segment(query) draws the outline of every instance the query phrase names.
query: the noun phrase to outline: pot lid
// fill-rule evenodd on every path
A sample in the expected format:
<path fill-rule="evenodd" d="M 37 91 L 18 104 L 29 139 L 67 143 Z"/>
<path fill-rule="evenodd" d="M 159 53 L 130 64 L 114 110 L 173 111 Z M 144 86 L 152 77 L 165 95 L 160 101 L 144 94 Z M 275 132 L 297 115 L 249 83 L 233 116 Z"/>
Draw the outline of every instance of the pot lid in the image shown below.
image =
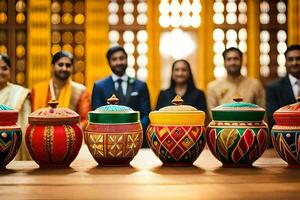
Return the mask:
<path fill-rule="evenodd" d="M 14 110 L 14 109 L 8 106 L 1 104 L 0 105 L 0 112 L 3 111 L 10 111 Z"/>
<path fill-rule="evenodd" d="M 235 97 L 232 102 L 224 104 L 212 109 L 212 114 L 213 120 L 220 121 L 262 121 L 264 116 L 265 110 L 257 105 L 255 104 L 244 102 L 242 97 Z"/>
<path fill-rule="evenodd" d="M 119 100 L 114 94 L 108 99 L 107 100 L 107 104 L 109 105 L 105 105 L 98 108 L 94 111 L 91 112 L 104 113 L 115 113 L 113 112 L 122 113 L 126 113 L 134 111 L 129 107 L 122 105 L 118 105 L 116 104 L 120 101 Z"/>
<path fill-rule="evenodd" d="M 2 104 L 0 104 L 0 125 L 4 125 L 15 124 L 17 122 L 18 116 L 18 111 L 13 109 L 13 108 L 10 107 Z"/>
<path fill-rule="evenodd" d="M 151 123 L 157 125 L 197 125 L 201 126 L 204 125 L 205 115 L 206 114 L 202 111 L 198 110 L 194 107 L 189 105 L 182 105 L 184 101 L 183 101 L 182 97 L 178 95 L 170 102 L 174 105 L 170 106 L 167 106 L 162 108 L 157 111 L 152 111 L 149 116 L 150 120 Z"/>
<path fill-rule="evenodd" d="M 52 101 L 48 102 L 49 107 L 39 109 L 35 111 L 29 115 L 29 123 L 32 124 L 49 124 L 53 125 L 62 124 L 70 124 L 79 123 L 80 121 L 80 116 L 74 111 L 68 108 L 57 108 L 57 107 L 59 103 L 55 100 L 50 100 Z"/>
<path fill-rule="evenodd" d="M 198 111 L 195 107 L 188 105 L 182 105 L 184 101 L 183 100 L 181 97 L 181 96 L 178 95 L 170 102 L 174 105 L 170 106 L 167 106 L 162 108 L 157 111 L 160 112 L 171 112 L 175 111 L 176 112 L 193 111 Z"/>
<path fill-rule="evenodd" d="M 131 123 L 138 122 L 140 121 L 139 116 L 139 111 L 135 111 L 129 107 L 122 105 L 118 105 L 116 104 L 120 101 L 119 100 L 114 94 L 108 99 L 107 100 L 107 105 L 102 106 L 93 111 L 90 111 L 88 115 L 89 121 L 89 122 L 94 123 L 112 124 L 113 123 Z"/>
<path fill-rule="evenodd" d="M 300 97 L 298 97 L 296 103 L 290 104 L 280 108 L 274 112 L 273 116 L 275 121 L 277 125 L 299 125 L 300 123 Z"/>

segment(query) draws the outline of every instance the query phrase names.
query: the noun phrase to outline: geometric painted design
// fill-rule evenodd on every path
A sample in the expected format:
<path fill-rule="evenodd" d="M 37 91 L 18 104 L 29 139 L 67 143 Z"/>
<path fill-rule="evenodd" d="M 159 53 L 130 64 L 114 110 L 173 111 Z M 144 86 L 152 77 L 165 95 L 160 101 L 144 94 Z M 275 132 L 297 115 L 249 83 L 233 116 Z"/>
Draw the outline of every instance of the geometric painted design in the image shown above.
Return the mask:
<path fill-rule="evenodd" d="M 139 147 L 140 142 L 140 138 L 138 134 L 129 134 L 127 137 L 126 148 L 125 152 L 125 156 L 129 157 L 132 156 L 132 157 L 136 155 Z"/>
<path fill-rule="evenodd" d="M 104 147 L 103 143 L 104 139 L 103 140 L 104 136 L 102 135 L 89 135 L 89 137 L 90 145 L 93 150 L 92 152 L 91 152 L 93 156 L 104 156 Z"/>
<path fill-rule="evenodd" d="M 7 130 L 0 130 L 0 168 L 4 167 L 14 158 L 17 153 L 21 143 L 22 139 L 22 134 L 20 128 L 15 128 L 18 130 L 11 130 L 13 129 Z"/>
<path fill-rule="evenodd" d="M 147 130 L 146 138 L 149 145 L 153 151 L 160 159 L 163 163 L 168 164 L 177 164 L 179 165 L 184 164 L 192 164 L 198 157 L 202 151 L 205 145 L 204 127 L 200 126 L 160 126 L 150 125 Z"/>
<path fill-rule="evenodd" d="M 235 128 L 231 127 L 208 127 L 206 133 L 207 143 L 209 148 L 213 155 L 225 165 L 250 165 L 261 156 L 267 147 L 269 137 L 267 131 L 269 130 L 265 127 L 261 128 L 253 127 L 242 127 L 236 126 Z"/>
<path fill-rule="evenodd" d="M 8 150 L 10 147 L 12 143 L 12 141 L 11 140 L 6 142 L 0 138 L 0 150 L 2 153 Z"/>
<path fill-rule="evenodd" d="M 288 131 L 282 131 L 272 130 L 272 132 L 271 136 L 273 145 L 277 152 L 283 160 L 284 160 L 291 166 L 300 166 L 300 131 L 292 131 L 294 130 Z"/>
<path fill-rule="evenodd" d="M 120 134 L 121 135 L 115 134 L 113 135 L 108 135 L 108 139 L 107 137 L 108 143 L 108 156 L 111 157 L 118 157 L 122 156 L 124 141 L 124 135 Z"/>
<path fill-rule="evenodd" d="M 116 165 L 123 163 L 129 163 L 138 152 L 141 147 L 142 141 L 142 131 L 125 132 L 119 133 L 107 133 L 93 132 L 85 131 L 86 142 L 88 146 L 89 150 L 98 163 L 104 166 L 108 160 L 112 161 Z M 118 164 L 118 160 L 120 161 Z M 123 160 L 126 159 L 126 161 Z"/>

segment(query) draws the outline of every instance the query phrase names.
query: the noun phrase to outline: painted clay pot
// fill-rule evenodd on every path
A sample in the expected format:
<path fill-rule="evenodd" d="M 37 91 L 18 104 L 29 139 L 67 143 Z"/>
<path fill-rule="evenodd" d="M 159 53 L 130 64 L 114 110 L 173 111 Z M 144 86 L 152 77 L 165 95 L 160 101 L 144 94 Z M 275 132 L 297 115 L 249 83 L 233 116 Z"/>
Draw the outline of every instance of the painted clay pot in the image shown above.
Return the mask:
<path fill-rule="evenodd" d="M 282 159 L 286 161 L 290 167 L 300 167 L 300 97 L 297 98 L 298 103 L 291 104 L 283 107 L 274 112 L 273 116 L 276 124 L 272 127 L 271 136 L 272 142 L 274 147 Z"/>
<path fill-rule="evenodd" d="M 12 108 L 0 104 L 0 168 L 5 168 L 8 163 L 15 157 L 18 151 L 21 144 L 22 138 L 22 134 L 21 129 L 19 125 L 17 125 L 18 113 L 17 111 L 12 109 Z"/>
<path fill-rule="evenodd" d="M 266 148 L 269 140 L 267 124 L 263 121 L 265 110 L 257 105 L 248 103 L 242 102 L 243 98 L 234 98 L 234 102 L 222 105 L 212 109 L 212 121 L 208 126 L 206 133 L 207 143 L 211 152 L 216 158 L 222 162 L 224 167 L 249 167 L 262 155 Z"/>
<path fill-rule="evenodd" d="M 67 108 L 56 108 L 59 102 L 55 101 L 52 101 L 47 104 L 51 107 L 39 109 L 35 111 L 29 115 L 29 125 L 27 128 L 25 138 L 27 147 L 31 156 L 36 163 L 41 167 L 48 167 L 53 168 L 68 167 L 78 154 L 82 143 L 82 130 L 79 123 L 80 121 L 80 116 L 75 112 Z"/>
<path fill-rule="evenodd" d="M 120 105 L 116 105 L 119 100 L 114 94 L 112 97 L 107 100 L 109 105 L 102 106 L 93 111 L 89 112 L 88 116 L 89 120 L 85 132 L 85 141 L 90 152 L 99 165 L 106 166 L 111 166 L 128 165 L 138 152 L 142 145 L 143 135 L 142 127 L 140 121 L 140 115 L 138 111 L 134 111 L 129 107 Z"/>
<path fill-rule="evenodd" d="M 186 166 L 192 165 L 194 161 L 198 158 L 205 145 L 205 129 L 204 125 L 205 115 L 204 111 L 199 111 L 194 107 L 187 105 L 182 105 L 183 101 L 180 96 L 176 96 L 172 101 L 173 105 L 162 108 L 160 110 L 151 112 L 149 116 L 150 120 L 150 124 L 148 127 L 146 136 L 148 144 L 153 151 L 163 163 L 164 165 L 171 166 Z"/>

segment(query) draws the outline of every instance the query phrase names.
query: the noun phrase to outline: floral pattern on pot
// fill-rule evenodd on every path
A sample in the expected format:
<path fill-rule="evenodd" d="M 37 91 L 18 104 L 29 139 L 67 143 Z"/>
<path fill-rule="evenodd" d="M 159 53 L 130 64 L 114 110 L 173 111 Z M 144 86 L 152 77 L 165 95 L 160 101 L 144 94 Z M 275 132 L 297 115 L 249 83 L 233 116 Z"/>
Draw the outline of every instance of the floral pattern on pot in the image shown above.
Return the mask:
<path fill-rule="evenodd" d="M 222 162 L 224 167 L 248 167 L 252 165 L 254 161 L 258 159 L 263 153 L 267 147 L 269 141 L 268 126 L 263 120 L 265 110 L 256 105 L 244 102 L 242 98 L 238 97 L 239 98 L 234 98 L 234 102 L 222 105 L 212 109 L 213 121 L 208 126 L 206 133 L 206 137 L 209 148 L 212 153 L 218 160 Z"/>
<path fill-rule="evenodd" d="M 208 128 L 206 134 L 207 139 L 207 143 L 213 155 L 225 165 L 237 164 L 240 165 L 250 165 L 262 155 L 266 148 L 268 143 L 268 139 L 267 128 L 258 128 L 254 127 L 242 128 L 228 128 L 224 127 L 224 128 L 219 127 L 217 128 Z"/>

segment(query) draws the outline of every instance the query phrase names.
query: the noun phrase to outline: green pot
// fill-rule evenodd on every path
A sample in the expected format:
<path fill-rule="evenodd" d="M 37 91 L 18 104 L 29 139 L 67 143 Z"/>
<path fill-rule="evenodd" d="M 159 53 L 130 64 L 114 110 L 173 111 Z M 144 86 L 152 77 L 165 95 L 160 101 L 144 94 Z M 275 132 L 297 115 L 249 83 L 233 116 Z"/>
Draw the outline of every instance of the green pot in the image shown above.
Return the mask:
<path fill-rule="evenodd" d="M 234 102 L 225 104 L 212 109 L 212 113 L 213 121 L 207 126 L 206 137 L 208 146 L 214 156 L 223 163 L 223 166 L 232 167 L 248 167 L 263 154 L 267 146 L 269 139 L 268 129 L 267 124 L 263 121 L 264 113 L 265 113 L 264 109 L 254 104 L 242 102 L 242 98 L 235 98 Z"/>

